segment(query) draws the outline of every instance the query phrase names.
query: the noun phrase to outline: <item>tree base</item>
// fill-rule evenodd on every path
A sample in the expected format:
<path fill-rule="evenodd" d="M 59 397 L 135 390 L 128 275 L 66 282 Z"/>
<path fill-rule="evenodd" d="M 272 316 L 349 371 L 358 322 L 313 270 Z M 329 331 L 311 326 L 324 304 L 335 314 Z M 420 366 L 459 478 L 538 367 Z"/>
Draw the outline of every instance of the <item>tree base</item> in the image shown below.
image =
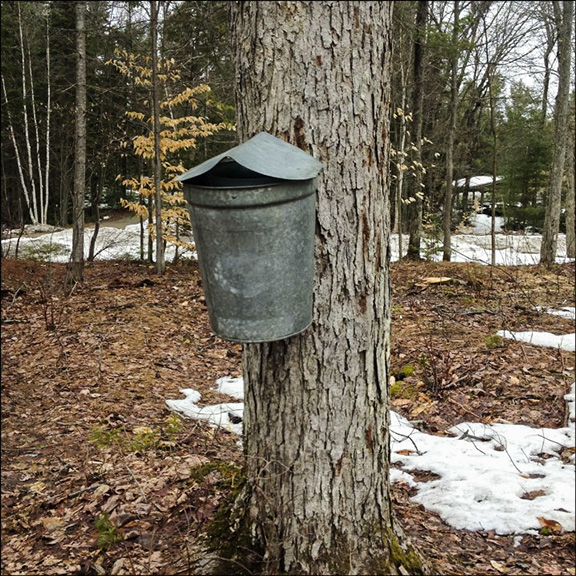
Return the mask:
<path fill-rule="evenodd" d="M 193 573 L 211 576 L 226 574 L 254 575 L 285 574 L 279 566 L 279 559 L 266 559 L 264 550 L 254 543 L 248 521 L 248 491 L 245 484 L 220 507 L 202 535 L 189 551 Z M 369 561 L 370 567 L 364 561 L 351 572 L 351 558 L 347 555 L 342 560 L 342 569 L 338 568 L 338 550 L 333 550 L 330 574 L 383 574 L 407 576 L 412 575 L 433 575 L 434 571 L 422 555 L 410 542 L 403 529 L 396 522 L 381 534 L 381 542 L 377 545 L 382 550 L 388 549 L 388 553 Z M 367 546 L 374 546 L 375 535 L 367 542 Z"/>

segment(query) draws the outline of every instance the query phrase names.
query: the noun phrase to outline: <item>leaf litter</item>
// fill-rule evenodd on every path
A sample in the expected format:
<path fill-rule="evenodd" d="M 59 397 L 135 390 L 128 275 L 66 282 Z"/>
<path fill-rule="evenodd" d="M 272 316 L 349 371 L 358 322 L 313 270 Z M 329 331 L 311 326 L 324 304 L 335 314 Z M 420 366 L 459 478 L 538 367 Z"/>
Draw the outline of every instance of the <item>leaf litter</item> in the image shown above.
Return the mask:
<path fill-rule="evenodd" d="M 237 435 L 198 421 L 176 417 L 166 404 L 166 399 L 179 397 L 182 387 L 198 390 L 205 406 L 223 401 L 213 383 L 241 376 L 241 347 L 211 334 L 197 266 L 193 260 L 169 267 L 166 275 L 157 278 L 152 267 L 134 262 L 102 261 L 86 265 L 86 283 L 70 292 L 64 289 L 65 265 L 2 259 L 2 574 L 189 574 L 188 549 L 231 489 L 218 465 L 206 476 L 196 473 L 212 463 L 243 463 Z M 549 271 L 536 267 L 493 268 L 462 263 L 392 262 L 392 340 L 390 369 L 396 383 L 391 405 L 424 432 L 439 434 L 464 421 L 560 428 L 567 422 L 565 396 L 574 378 L 574 353 L 496 337 L 498 331 L 540 330 L 560 335 L 573 331 L 572 319 L 545 313 L 549 307 L 559 310 L 574 305 L 574 264 L 559 265 Z M 559 531 L 545 522 L 540 533 L 521 536 L 500 536 L 493 531 L 458 530 L 444 523 L 437 514 L 412 501 L 413 489 L 406 483 L 394 483 L 392 496 L 397 518 L 441 574 L 574 574 L 574 532 Z M 455 278 L 455 282 L 428 282 L 424 291 L 418 285 L 425 278 Z"/>

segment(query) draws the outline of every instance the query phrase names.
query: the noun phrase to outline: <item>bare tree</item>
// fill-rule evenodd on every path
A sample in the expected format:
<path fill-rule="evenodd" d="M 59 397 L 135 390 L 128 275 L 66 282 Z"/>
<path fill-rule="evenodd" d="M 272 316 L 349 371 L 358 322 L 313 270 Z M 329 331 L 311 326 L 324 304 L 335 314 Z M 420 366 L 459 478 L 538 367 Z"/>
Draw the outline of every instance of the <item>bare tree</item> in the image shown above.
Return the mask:
<path fill-rule="evenodd" d="M 576 160 L 575 151 L 575 131 L 576 127 L 574 111 L 574 93 L 572 93 L 572 100 L 570 108 L 572 110 L 568 132 L 569 138 L 567 150 L 566 167 L 566 182 L 567 186 L 565 207 L 566 211 L 566 219 L 565 223 L 566 229 L 566 255 L 570 258 L 576 258 L 575 201 L 575 164 Z"/>
<path fill-rule="evenodd" d="M 165 270 L 165 260 L 162 215 L 162 164 L 160 146 L 160 89 L 158 79 L 158 8 L 156 0 L 150 0 L 151 24 L 152 77 L 151 97 L 154 129 L 154 170 L 155 234 L 156 256 L 155 267 L 157 275 L 163 274 Z"/>
<path fill-rule="evenodd" d="M 73 203 L 73 224 L 72 250 L 68 267 L 71 282 L 83 282 L 84 260 L 84 233 L 85 229 L 84 208 L 86 193 L 86 39 L 85 26 L 86 2 L 76 2 L 76 34 L 77 56 L 76 87 L 76 100 L 75 157 Z"/>
<path fill-rule="evenodd" d="M 543 76 L 542 99 L 542 126 L 544 127 L 548 111 L 548 107 L 550 80 L 552 72 L 551 62 L 553 51 L 557 41 L 557 29 L 554 22 L 553 11 L 549 2 L 537 2 L 537 8 L 538 18 L 542 21 L 542 25 L 545 32 L 545 45 L 543 53 L 544 72 Z"/>
<path fill-rule="evenodd" d="M 540 263 L 546 266 L 550 266 L 555 263 L 557 247 L 561 207 L 561 195 L 568 137 L 571 57 L 572 53 L 572 36 L 574 12 L 574 1 L 561 1 L 556 0 L 554 4 L 555 17 L 558 33 L 558 44 L 559 82 L 554 114 L 554 146 L 542 239 L 540 258 Z"/>
<path fill-rule="evenodd" d="M 503 70 L 517 66 L 523 57 L 518 50 L 535 28 L 535 23 L 530 11 L 525 8 L 522 2 L 479 2 L 474 5 L 473 17 L 477 24 L 472 28 L 479 31 L 475 44 L 474 59 L 471 69 L 471 80 L 468 84 L 468 90 L 473 88 L 476 93 L 473 99 L 473 107 L 478 111 L 485 106 L 483 101 L 487 101 L 489 106 L 489 117 L 492 145 L 491 226 L 491 263 L 495 264 L 495 219 L 497 199 L 496 194 L 498 147 L 497 118 L 499 87 Z M 467 112 L 471 121 L 476 112 L 472 110 Z"/>
<path fill-rule="evenodd" d="M 491 197 L 491 265 L 493 268 L 496 264 L 496 193 L 497 171 L 498 145 L 498 136 L 496 122 L 496 105 L 494 93 L 494 77 L 490 72 L 487 76 L 487 81 L 489 104 L 490 131 L 492 138 L 492 168 Z"/>
<path fill-rule="evenodd" d="M 22 117 L 22 127 L 21 134 L 15 126 L 15 121 L 10 110 L 10 104 L 4 75 L 2 75 L 2 88 L 7 111 L 8 128 L 11 142 L 14 148 L 19 178 L 29 218 L 33 224 L 47 224 L 49 198 L 50 139 L 51 89 L 50 64 L 50 37 L 48 20 L 46 40 L 47 90 L 45 104 L 39 103 L 34 83 L 33 61 L 25 19 L 22 13 L 23 3 L 17 2 L 18 22 L 18 41 L 20 56 L 20 98 Z M 42 144 L 45 148 L 45 161 L 42 160 Z M 43 10 L 41 6 L 34 6 L 32 10 Z M 40 110 L 45 110 L 45 117 L 41 117 Z"/>
<path fill-rule="evenodd" d="M 405 170 L 403 169 L 398 169 L 396 183 L 395 208 L 394 232 L 398 234 L 398 249 L 399 257 L 401 260 L 403 253 L 403 230 L 402 209 L 404 198 L 403 192 L 404 190 L 404 178 Z M 401 95 L 400 106 L 401 110 L 400 119 L 400 132 L 399 145 L 396 154 L 398 158 L 398 163 L 402 163 L 402 168 L 404 162 L 407 131 L 406 120 L 406 88 L 404 67 L 400 63 L 401 87 Z"/>
<path fill-rule="evenodd" d="M 413 71 L 414 83 L 412 93 L 412 105 L 415 153 L 414 154 L 414 164 L 421 164 L 422 134 L 424 94 L 423 89 L 423 82 L 425 55 L 424 50 L 425 32 L 428 10 L 428 0 L 419 0 L 417 5 L 414 48 Z M 422 171 L 418 168 L 414 173 L 414 178 L 412 182 L 412 197 L 413 201 L 409 204 L 408 215 L 409 238 L 407 254 L 407 258 L 413 260 L 420 259 L 423 208 L 422 195 Z"/>
<path fill-rule="evenodd" d="M 467 151 L 468 158 L 477 149 L 479 141 L 477 129 L 482 117 L 481 113 L 488 103 L 491 115 L 497 112 L 497 86 L 501 70 L 506 66 L 512 66 L 517 58 L 517 47 L 523 43 L 534 25 L 529 12 L 518 2 L 499 3 L 489 0 L 478 2 L 438 2 L 440 10 L 434 14 L 433 20 L 439 30 L 443 30 L 447 15 L 444 9 L 448 6 L 452 14 L 451 19 L 452 23 L 450 49 L 446 57 L 449 63 L 448 78 L 450 93 L 448 104 L 448 122 L 446 128 L 446 171 L 444 187 L 443 226 L 443 261 L 451 260 L 451 234 L 453 209 L 453 186 L 455 167 L 455 143 L 459 140 L 463 151 Z M 494 172 L 497 146 L 496 117 L 491 117 L 491 130 L 493 143 L 492 166 Z M 467 210 L 467 187 L 464 188 L 462 207 Z M 462 111 L 463 121 L 458 126 L 459 108 L 468 101 Z M 468 181 L 470 174 L 463 174 Z"/>
<path fill-rule="evenodd" d="M 452 213 L 453 182 L 454 162 L 453 156 L 458 102 L 458 54 L 457 47 L 459 32 L 460 13 L 461 9 L 459 0 L 455 0 L 453 12 L 452 51 L 450 58 L 450 92 L 449 115 L 448 133 L 446 145 L 446 166 L 445 195 L 443 217 L 443 261 L 450 261 L 451 257 L 451 235 Z"/>

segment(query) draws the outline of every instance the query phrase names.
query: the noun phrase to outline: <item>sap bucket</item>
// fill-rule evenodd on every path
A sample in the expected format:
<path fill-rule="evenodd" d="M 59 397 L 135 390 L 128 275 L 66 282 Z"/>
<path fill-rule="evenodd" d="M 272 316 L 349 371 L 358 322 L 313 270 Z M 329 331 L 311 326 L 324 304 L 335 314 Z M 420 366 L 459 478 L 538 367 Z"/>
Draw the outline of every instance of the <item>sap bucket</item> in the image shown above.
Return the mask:
<path fill-rule="evenodd" d="M 322 166 L 320 162 L 302 150 L 263 131 L 244 143 L 205 162 L 180 176 L 189 206 L 194 236 L 212 330 L 223 339 L 239 342 L 263 342 L 284 339 L 304 331 L 312 322 L 314 267 L 315 199 L 315 179 Z"/>

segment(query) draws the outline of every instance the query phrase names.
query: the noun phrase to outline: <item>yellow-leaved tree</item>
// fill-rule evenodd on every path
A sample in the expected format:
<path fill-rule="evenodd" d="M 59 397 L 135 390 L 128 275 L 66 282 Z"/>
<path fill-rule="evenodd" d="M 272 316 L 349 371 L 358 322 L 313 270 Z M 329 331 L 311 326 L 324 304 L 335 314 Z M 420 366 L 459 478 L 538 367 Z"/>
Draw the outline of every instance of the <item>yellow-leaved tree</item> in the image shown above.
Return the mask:
<path fill-rule="evenodd" d="M 227 122 L 211 122 L 198 112 L 201 105 L 216 112 L 220 109 L 219 104 L 210 99 L 210 88 L 206 84 L 182 88 L 180 84 L 180 71 L 176 69 L 173 60 L 159 59 L 157 76 L 164 98 L 160 100 L 159 134 L 160 138 L 160 158 L 162 166 L 161 199 L 162 239 L 176 247 L 175 260 L 179 257 L 179 249 L 194 249 L 194 245 L 182 237 L 191 227 L 188 211 L 180 182 L 176 182 L 175 178 L 186 171 L 181 162 L 182 153 L 196 148 L 199 140 L 210 136 L 221 130 L 234 130 L 233 125 Z M 154 119 L 150 97 L 143 107 L 148 103 L 149 111 L 130 110 L 125 113 L 139 127 L 140 133 L 125 142 L 126 149 L 130 147 L 137 158 L 142 161 L 137 164 L 142 167 L 140 174 L 131 177 L 124 174 L 117 177 L 127 189 L 132 192 L 132 197 L 121 199 L 121 203 L 140 218 L 142 235 L 141 240 L 141 258 L 144 258 L 144 224 L 147 220 L 148 236 L 148 260 L 153 261 L 153 242 L 156 236 L 155 207 L 156 192 L 154 184 L 153 172 L 155 159 L 154 132 Z M 152 89 L 152 71 L 151 58 L 118 50 L 109 64 L 131 80 L 136 88 Z"/>

